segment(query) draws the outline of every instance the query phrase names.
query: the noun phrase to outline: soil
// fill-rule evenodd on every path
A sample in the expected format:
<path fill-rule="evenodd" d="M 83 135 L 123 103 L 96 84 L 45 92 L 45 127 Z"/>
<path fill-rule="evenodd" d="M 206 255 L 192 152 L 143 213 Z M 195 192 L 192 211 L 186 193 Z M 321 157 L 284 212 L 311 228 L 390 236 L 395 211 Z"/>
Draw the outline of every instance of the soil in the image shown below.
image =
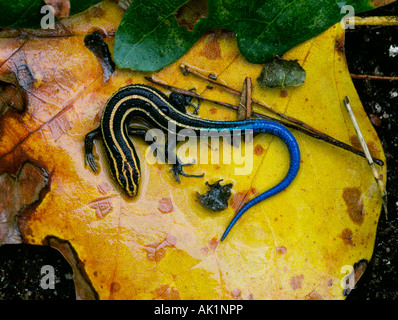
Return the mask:
<path fill-rule="evenodd" d="M 388 221 L 382 211 L 378 226 L 374 252 L 364 274 L 357 284 L 356 289 L 352 290 L 347 299 L 352 300 L 373 300 L 377 299 L 390 300 L 398 299 L 398 218 L 397 214 L 398 200 L 398 96 L 398 81 L 372 80 L 360 80 L 354 79 L 353 81 L 363 105 L 381 140 L 386 157 L 387 163 Z M 398 77 L 398 54 L 394 57 L 389 54 L 390 46 L 398 47 L 398 27 L 357 27 L 346 33 L 346 56 L 350 72 L 354 74 L 386 76 Z M 362 15 L 360 16 L 398 16 L 398 3 L 396 2 L 390 5 Z"/>
<path fill-rule="evenodd" d="M 387 159 L 388 220 L 386 220 L 383 211 L 379 221 L 373 257 L 369 262 L 364 274 L 348 296 L 346 300 L 393 300 L 398 299 L 398 156 L 398 122 L 398 81 L 372 80 L 357 80 L 353 80 L 364 107 L 370 118 L 381 140 Z M 11 300 L 46 300 L 55 299 L 72 300 L 76 299 L 71 276 L 73 271 L 57 250 L 45 247 L 26 245 L 2 245 L 0 249 L 0 299 Z M 348 30 L 346 36 L 346 54 L 350 72 L 354 74 L 386 76 L 398 76 L 398 55 L 392 57 L 389 52 L 391 46 L 398 47 L 398 27 L 369 27 L 357 26 L 352 30 Z M 44 271 L 40 268 L 44 265 L 50 265 L 54 267 L 56 290 L 44 290 L 40 284 L 43 277 Z M 398 2 L 359 16 L 398 16 Z"/>

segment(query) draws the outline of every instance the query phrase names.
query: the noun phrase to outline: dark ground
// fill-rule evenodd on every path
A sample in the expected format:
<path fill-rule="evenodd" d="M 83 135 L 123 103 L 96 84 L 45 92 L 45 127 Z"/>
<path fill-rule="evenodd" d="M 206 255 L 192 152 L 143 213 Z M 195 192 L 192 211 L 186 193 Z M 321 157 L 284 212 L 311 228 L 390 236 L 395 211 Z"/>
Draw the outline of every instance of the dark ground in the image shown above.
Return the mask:
<path fill-rule="evenodd" d="M 347 299 L 352 300 L 372 300 L 379 299 L 398 300 L 398 294 L 398 189 L 398 81 L 366 80 L 354 80 L 353 80 L 364 107 L 370 118 L 381 140 L 387 161 L 388 221 L 386 221 L 384 213 L 382 213 L 379 221 L 375 247 L 373 256 L 357 286 L 350 294 Z M 398 55 L 394 57 L 389 56 L 389 46 L 398 46 L 398 27 L 358 27 L 346 33 L 346 56 L 351 74 L 359 74 L 389 76 L 398 77 Z M 398 16 L 398 2 L 371 12 L 361 16 L 372 16 L 376 15 L 385 16 Z"/>
<path fill-rule="evenodd" d="M 379 222 L 374 253 L 363 276 L 347 298 L 349 300 L 398 300 L 398 217 L 397 213 L 398 201 L 398 117 L 398 81 L 353 80 L 365 108 L 375 127 L 382 142 L 387 159 L 388 177 L 387 183 L 389 220 L 387 222 L 383 212 Z M 0 300 L 28 300 L 75 299 L 74 287 L 71 279 L 72 270 L 57 250 L 46 247 L 25 245 L 2 245 L 0 249 Z M 357 26 L 354 30 L 348 31 L 346 37 L 346 53 L 350 72 L 356 74 L 398 76 L 398 55 L 394 57 L 389 56 L 389 45 L 398 46 L 398 27 L 361 27 Z M 40 282 L 42 278 L 41 269 L 43 265 L 52 265 L 55 270 L 55 290 L 46 290 L 41 288 Z M 360 16 L 391 15 L 398 16 L 398 2 Z"/>

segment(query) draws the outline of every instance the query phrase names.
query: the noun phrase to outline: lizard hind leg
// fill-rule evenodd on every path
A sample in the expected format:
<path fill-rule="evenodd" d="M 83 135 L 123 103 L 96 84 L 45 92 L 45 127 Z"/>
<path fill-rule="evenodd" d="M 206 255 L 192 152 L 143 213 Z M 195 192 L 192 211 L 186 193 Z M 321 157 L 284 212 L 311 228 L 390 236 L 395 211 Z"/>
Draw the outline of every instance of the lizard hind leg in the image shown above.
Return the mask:
<path fill-rule="evenodd" d="M 175 143 L 169 143 L 169 141 L 167 141 L 165 147 L 167 161 L 172 164 L 172 168 L 170 170 L 173 174 L 175 180 L 179 183 L 181 183 L 180 176 L 181 175 L 187 177 L 203 177 L 204 173 L 197 175 L 192 174 L 188 174 L 183 171 L 183 167 L 192 165 L 196 162 L 194 161 L 191 163 L 185 163 L 180 160 L 177 155 L 177 154 L 172 151 L 175 147 Z"/>

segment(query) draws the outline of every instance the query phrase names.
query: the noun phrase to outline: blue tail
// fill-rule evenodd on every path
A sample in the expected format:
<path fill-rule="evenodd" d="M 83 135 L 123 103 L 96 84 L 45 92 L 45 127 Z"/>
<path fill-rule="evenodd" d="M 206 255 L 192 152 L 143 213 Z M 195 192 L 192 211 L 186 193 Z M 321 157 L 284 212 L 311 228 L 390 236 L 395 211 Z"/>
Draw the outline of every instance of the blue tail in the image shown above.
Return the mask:
<path fill-rule="evenodd" d="M 271 122 L 267 122 L 264 128 L 261 132 L 267 132 L 275 135 L 282 139 L 286 145 L 288 149 L 290 156 L 290 164 L 288 172 L 285 177 L 280 183 L 256 197 L 243 206 L 235 216 L 230 223 L 222 236 L 221 241 L 225 239 L 231 229 L 240 217 L 249 209 L 256 204 L 280 192 L 289 186 L 296 176 L 300 166 L 300 150 L 297 142 L 293 134 L 284 127 L 276 123 Z"/>

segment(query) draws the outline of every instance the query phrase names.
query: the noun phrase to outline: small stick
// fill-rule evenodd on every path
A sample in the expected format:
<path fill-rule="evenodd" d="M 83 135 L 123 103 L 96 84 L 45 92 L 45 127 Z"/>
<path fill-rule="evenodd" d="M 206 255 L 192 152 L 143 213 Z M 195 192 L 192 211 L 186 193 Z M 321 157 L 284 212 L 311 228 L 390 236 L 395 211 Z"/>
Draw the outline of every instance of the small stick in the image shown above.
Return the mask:
<path fill-rule="evenodd" d="M 252 91 L 253 87 L 251 79 L 251 78 L 246 77 L 248 78 L 245 78 L 245 83 L 247 92 L 246 95 L 246 119 L 250 119 L 251 118 L 252 110 Z"/>
<path fill-rule="evenodd" d="M 354 25 L 363 26 L 398 26 L 398 17 L 396 16 L 381 16 L 361 17 L 355 16 L 354 19 Z"/>
<path fill-rule="evenodd" d="M 251 97 L 252 89 L 252 83 L 250 78 L 246 77 L 243 84 L 243 88 L 241 97 L 239 102 L 238 113 L 238 120 L 247 120 L 251 118 L 252 112 L 252 101 Z"/>
<path fill-rule="evenodd" d="M 326 139 L 324 134 L 320 135 L 311 131 L 305 129 L 294 124 L 267 116 L 259 113 L 253 112 L 253 116 L 254 115 L 260 118 L 268 120 L 277 122 L 289 128 L 294 129 L 307 135 L 338 147 L 351 152 L 355 154 L 365 158 L 365 154 L 361 151 L 345 143 L 334 138 L 330 137 Z M 226 103 L 206 98 L 190 91 L 185 90 L 165 84 L 150 77 L 144 77 L 149 81 L 156 84 L 160 85 L 168 89 L 168 90 L 199 99 L 223 106 L 230 109 L 237 110 L 239 107 Z M 373 161 L 379 165 L 383 166 L 385 164 L 381 159 L 373 158 Z"/>
<path fill-rule="evenodd" d="M 388 76 L 382 76 L 368 75 L 364 75 L 350 74 L 351 78 L 356 79 L 361 79 L 378 80 L 393 81 L 398 80 L 398 77 Z"/>
<path fill-rule="evenodd" d="M 145 77 L 145 79 L 151 82 L 162 86 L 171 91 L 179 93 L 183 95 L 189 96 L 206 101 L 219 105 L 223 106 L 227 108 L 237 110 L 237 107 L 233 105 L 223 102 L 215 100 L 210 99 L 199 95 L 199 94 L 172 86 L 166 84 L 156 80 L 150 77 Z"/>
<path fill-rule="evenodd" d="M 300 127 L 302 127 L 307 131 L 300 131 L 330 144 L 337 146 L 360 156 L 365 157 L 363 152 L 353 147 L 330 136 L 310 126 L 302 121 L 292 117 L 290 117 L 278 112 L 271 107 L 256 100 L 257 99 L 252 98 L 252 102 L 268 110 L 284 119 L 293 123 Z M 223 88 L 227 91 L 233 94 L 240 96 L 242 93 L 221 83 L 210 77 L 205 76 L 193 69 L 181 63 L 180 67 L 184 75 L 190 73 L 201 78 L 219 86 Z M 381 166 L 385 164 L 383 161 L 374 157 L 373 159 L 374 162 Z M 309 134 L 305 132 L 312 132 L 312 135 Z M 282 123 L 288 126 L 286 122 Z M 297 128 L 296 126 L 291 128 Z"/>
<path fill-rule="evenodd" d="M 387 206 L 387 192 L 381 176 L 376 167 L 370 154 L 369 150 L 362 134 L 351 107 L 348 96 L 347 95 L 343 101 L 350 117 L 353 124 L 355 130 L 359 139 L 359 141 L 364 151 L 366 158 L 374 176 L 377 183 L 380 191 L 386 218 L 388 221 Z"/>
<path fill-rule="evenodd" d="M 210 77 L 205 76 L 193 69 L 183 64 L 180 65 L 181 70 L 182 68 L 183 74 L 193 73 L 192 74 L 219 86 L 223 88 L 227 91 L 238 96 L 242 96 L 242 92 L 239 91 L 229 87 L 226 85 L 221 83 Z M 287 116 L 277 111 L 273 108 L 270 106 L 260 102 L 253 98 L 252 99 L 252 103 L 254 103 L 260 106 L 285 119 L 289 121 L 297 124 L 306 128 L 307 130 L 315 132 L 318 134 L 322 134 L 321 132 L 317 132 L 317 130 L 312 128 L 301 121 L 292 117 Z"/>

